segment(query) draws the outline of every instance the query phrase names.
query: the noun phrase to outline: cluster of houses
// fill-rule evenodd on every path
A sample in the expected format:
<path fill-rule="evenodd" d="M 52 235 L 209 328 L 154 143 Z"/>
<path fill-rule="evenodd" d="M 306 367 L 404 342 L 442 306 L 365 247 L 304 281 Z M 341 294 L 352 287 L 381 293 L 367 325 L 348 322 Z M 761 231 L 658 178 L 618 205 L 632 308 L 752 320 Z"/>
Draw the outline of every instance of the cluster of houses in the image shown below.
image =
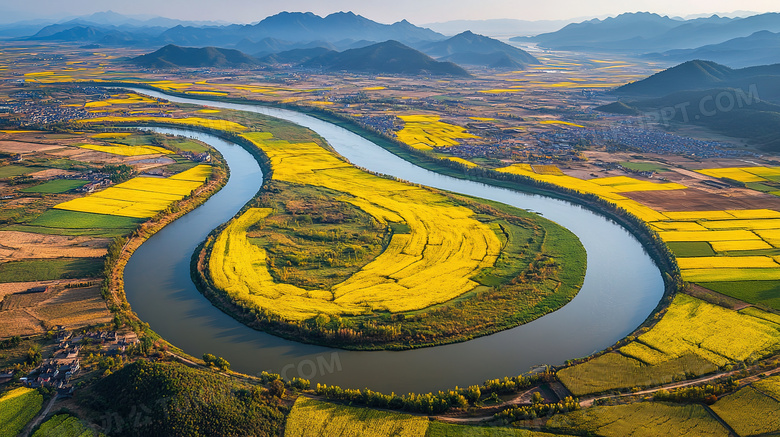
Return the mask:
<path fill-rule="evenodd" d="M 65 331 L 60 331 L 57 339 L 58 345 L 53 357 L 46 359 L 35 369 L 30 372 L 27 377 L 21 378 L 21 382 L 31 388 L 46 387 L 59 389 L 64 394 L 72 394 L 73 389 L 69 382 L 81 369 L 81 362 L 79 355 L 85 343 L 91 343 L 99 346 L 101 352 L 105 355 L 123 355 L 128 347 L 139 342 L 137 335 L 133 332 L 121 333 L 114 331 L 104 331 L 90 332 L 78 335 Z"/>

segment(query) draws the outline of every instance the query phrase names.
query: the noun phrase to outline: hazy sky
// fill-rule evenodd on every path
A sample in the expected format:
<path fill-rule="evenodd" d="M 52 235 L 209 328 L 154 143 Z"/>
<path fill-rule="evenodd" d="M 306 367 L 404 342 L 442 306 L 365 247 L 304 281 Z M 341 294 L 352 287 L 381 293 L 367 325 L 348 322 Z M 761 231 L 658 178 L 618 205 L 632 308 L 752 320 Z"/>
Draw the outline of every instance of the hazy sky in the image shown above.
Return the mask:
<path fill-rule="evenodd" d="M 190 20 L 222 20 L 240 23 L 255 22 L 281 11 L 309 11 L 322 15 L 340 11 L 351 11 L 377 21 L 387 23 L 394 22 L 405 18 L 416 24 L 420 24 L 460 19 L 514 18 L 532 20 L 555 19 L 568 19 L 576 17 L 613 15 L 625 12 L 647 11 L 673 16 L 741 10 L 763 12 L 780 11 L 780 5 L 776 0 L 592 0 L 368 0 L 11 0 L 0 0 L 0 22 L 36 17 L 45 18 L 74 16 L 109 10 L 125 14 L 145 14 Z"/>

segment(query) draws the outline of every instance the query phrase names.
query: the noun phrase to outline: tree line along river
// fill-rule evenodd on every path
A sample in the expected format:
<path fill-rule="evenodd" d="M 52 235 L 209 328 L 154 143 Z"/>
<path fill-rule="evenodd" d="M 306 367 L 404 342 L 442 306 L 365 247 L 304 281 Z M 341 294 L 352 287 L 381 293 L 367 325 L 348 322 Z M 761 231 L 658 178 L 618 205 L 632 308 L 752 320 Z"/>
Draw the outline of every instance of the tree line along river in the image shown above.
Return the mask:
<path fill-rule="evenodd" d="M 402 351 L 349 351 L 299 343 L 251 329 L 216 308 L 197 290 L 190 277 L 190 259 L 197 247 L 213 229 L 232 218 L 257 192 L 262 184 L 262 170 L 253 157 L 241 147 L 214 136 L 189 129 L 148 128 L 160 132 L 189 136 L 208 143 L 222 153 L 231 171 L 227 185 L 201 206 L 155 234 L 134 253 L 125 269 L 125 294 L 134 311 L 160 335 L 193 357 L 208 353 L 227 358 L 234 370 L 253 375 L 265 371 L 280 373 L 286 378 L 301 377 L 316 383 L 336 384 L 346 388 L 367 388 L 388 393 L 424 392 L 482 383 L 486 380 L 525 373 L 533 366 L 543 364 L 558 365 L 569 359 L 585 356 L 609 346 L 635 329 L 653 311 L 663 294 L 664 286 L 660 272 L 638 241 L 625 229 L 609 219 L 575 204 L 545 196 L 526 193 L 446 176 L 413 165 L 360 136 L 341 127 L 298 112 L 258 105 L 228 103 L 184 98 L 144 89 L 129 88 L 136 92 L 175 102 L 254 112 L 290 121 L 308 128 L 320 135 L 339 153 L 358 166 L 415 183 L 500 202 L 539 213 L 567 228 L 579 237 L 587 252 L 587 272 L 580 293 L 564 307 L 525 325 L 461 343 Z"/>

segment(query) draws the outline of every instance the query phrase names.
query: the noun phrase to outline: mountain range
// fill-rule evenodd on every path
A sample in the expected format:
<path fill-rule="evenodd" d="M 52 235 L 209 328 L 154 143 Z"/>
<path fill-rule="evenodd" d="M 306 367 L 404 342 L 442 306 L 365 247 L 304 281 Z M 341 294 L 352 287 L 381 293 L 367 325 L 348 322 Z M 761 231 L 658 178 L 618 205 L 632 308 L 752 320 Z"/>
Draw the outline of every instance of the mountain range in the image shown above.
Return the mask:
<path fill-rule="evenodd" d="M 695 59 L 705 59 L 737 68 L 742 67 L 780 63 L 780 33 L 771 32 L 763 29 L 748 36 L 735 38 L 722 43 L 706 45 L 695 49 L 682 49 L 672 50 L 661 53 L 655 53 L 644 55 L 648 59 L 665 62 L 682 62 Z"/>
<path fill-rule="evenodd" d="M 731 39 L 745 37 L 760 31 L 780 32 L 780 13 L 767 13 L 741 18 L 731 18 L 714 15 L 709 17 L 683 20 L 646 12 L 620 14 L 616 18 L 596 19 L 570 24 L 555 32 L 545 33 L 532 37 L 520 37 L 512 40 L 535 42 L 546 48 L 566 50 L 594 50 L 611 51 L 640 54 L 654 52 L 664 52 L 677 49 L 693 49 L 707 45 L 722 43 Z"/>
<path fill-rule="evenodd" d="M 425 54 L 396 41 L 392 40 L 359 48 L 351 49 L 340 52 L 318 47 L 306 49 L 297 49 L 267 56 L 259 60 L 236 50 L 212 47 L 198 48 L 187 48 L 170 44 L 154 52 L 131 59 L 131 63 L 147 68 L 166 69 L 215 67 L 213 68 L 243 68 L 275 64 L 291 64 L 301 68 L 328 71 L 346 71 L 360 73 L 467 77 L 471 75 L 461 67 L 450 62 L 437 61 Z"/>

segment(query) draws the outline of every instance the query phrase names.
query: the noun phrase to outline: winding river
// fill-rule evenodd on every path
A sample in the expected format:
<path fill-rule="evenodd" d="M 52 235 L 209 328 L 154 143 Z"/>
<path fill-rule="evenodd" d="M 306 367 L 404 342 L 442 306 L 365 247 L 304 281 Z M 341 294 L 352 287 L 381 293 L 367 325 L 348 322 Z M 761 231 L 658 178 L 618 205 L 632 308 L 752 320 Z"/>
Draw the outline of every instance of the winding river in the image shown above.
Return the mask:
<path fill-rule="evenodd" d="M 298 112 L 256 105 L 235 104 L 182 98 L 142 89 L 133 91 L 175 102 L 255 112 L 287 120 L 312 129 L 324 138 L 340 153 L 356 165 L 416 183 L 501 202 L 537 212 L 569 229 L 579 237 L 588 253 L 588 268 L 582 289 L 572 301 L 560 309 L 525 325 L 462 343 L 405 351 L 347 351 L 289 341 L 248 328 L 214 307 L 199 293 L 190 279 L 189 264 L 192 253 L 212 229 L 231 218 L 257 191 L 262 183 L 262 171 L 250 154 L 240 147 L 210 135 L 184 129 L 155 128 L 156 131 L 189 136 L 210 144 L 223 154 L 231 170 L 229 183 L 200 207 L 160 231 L 141 246 L 131 258 L 125 270 L 125 292 L 134 311 L 158 333 L 193 357 L 208 353 L 227 358 L 234 370 L 249 374 L 267 371 L 350 388 L 367 388 L 388 393 L 424 392 L 482 383 L 486 379 L 520 374 L 539 364 L 562 364 L 565 360 L 585 356 L 609 346 L 635 329 L 653 310 L 663 294 L 663 282 L 659 270 L 635 238 L 615 222 L 572 203 L 441 175 L 413 165 L 348 130 Z"/>

